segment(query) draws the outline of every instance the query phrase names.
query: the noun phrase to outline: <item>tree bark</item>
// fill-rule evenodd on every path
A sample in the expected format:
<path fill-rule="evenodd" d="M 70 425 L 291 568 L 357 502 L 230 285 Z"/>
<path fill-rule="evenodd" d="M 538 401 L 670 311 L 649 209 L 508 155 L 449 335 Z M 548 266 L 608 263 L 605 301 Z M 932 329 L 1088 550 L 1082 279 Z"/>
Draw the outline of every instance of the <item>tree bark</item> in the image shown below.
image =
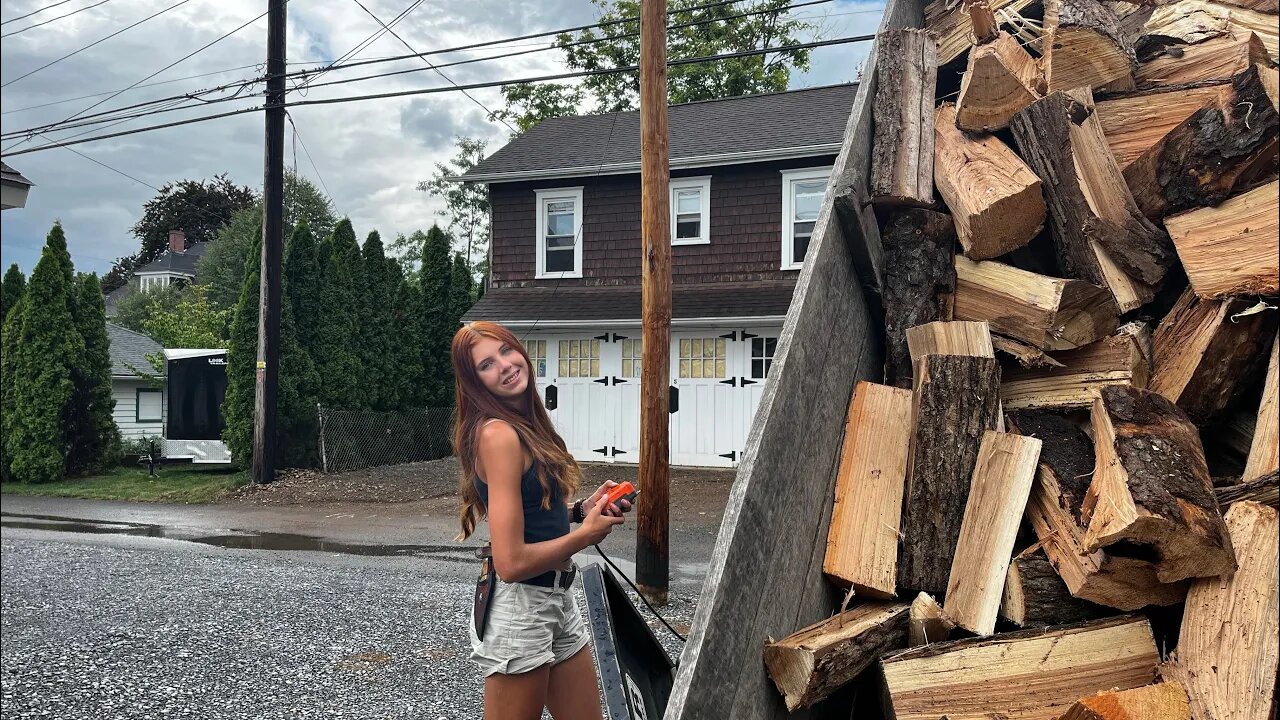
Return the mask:
<path fill-rule="evenodd" d="M 1137 64 L 1133 47 L 1119 30 L 1120 20 L 1113 12 L 1095 0 L 1046 0 L 1044 25 L 1046 36 L 1042 46 L 1045 51 L 1042 61 L 1048 93 L 1085 87 L 1090 88 L 1112 87 L 1119 89 L 1132 88 Z"/>
<path fill-rule="evenodd" d="M 1014 557 L 1010 564 L 1005 583 L 1000 616 L 1021 627 L 1052 626 L 1091 620 L 1111 614 L 1107 608 L 1073 597 L 1066 585 L 1042 550 L 1034 548 Z"/>
<path fill-rule="evenodd" d="M 871 198 L 874 203 L 933 207 L 933 111 L 937 72 L 937 46 L 935 37 L 926 31 L 914 29 L 896 29 L 882 33 L 878 38 L 876 97 L 874 101 L 874 132 L 871 168 Z"/>
<path fill-rule="evenodd" d="M 885 275 L 883 284 L 886 342 L 885 383 L 910 388 L 912 381 L 911 358 L 907 348 L 906 333 L 909 328 L 935 321 L 949 321 L 952 317 L 952 299 L 955 289 L 955 275 L 951 260 L 955 239 L 955 227 L 950 216 L 925 209 L 903 209 L 893 213 L 881 236 L 885 257 Z"/>

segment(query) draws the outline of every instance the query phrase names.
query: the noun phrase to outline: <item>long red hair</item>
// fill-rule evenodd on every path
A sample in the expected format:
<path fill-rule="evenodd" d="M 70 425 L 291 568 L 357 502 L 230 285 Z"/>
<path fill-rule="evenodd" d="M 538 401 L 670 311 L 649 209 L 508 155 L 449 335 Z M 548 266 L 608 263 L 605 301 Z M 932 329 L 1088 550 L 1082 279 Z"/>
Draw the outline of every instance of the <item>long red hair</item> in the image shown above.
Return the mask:
<path fill-rule="evenodd" d="M 579 487 L 581 476 L 579 466 L 554 428 L 537 392 L 534 368 L 522 343 L 508 328 L 494 322 L 476 321 L 464 325 L 455 333 L 451 348 L 456 398 L 453 432 L 453 447 L 461 467 L 460 490 L 462 501 L 460 512 L 461 541 L 470 536 L 480 520 L 485 517 L 485 510 L 473 483 L 476 474 L 476 457 L 479 429 L 488 419 L 500 419 L 510 424 L 535 459 L 538 479 L 543 489 L 542 506 L 549 509 L 552 492 L 550 482 L 556 481 L 563 498 L 573 497 Z M 493 339 L 508 345 L 521 354 L 529 371 L 529 380 L 518 410 L 501 401 L 488 390 L 480 379 L 471 356 L 471 350 L 481 338 Z"/>

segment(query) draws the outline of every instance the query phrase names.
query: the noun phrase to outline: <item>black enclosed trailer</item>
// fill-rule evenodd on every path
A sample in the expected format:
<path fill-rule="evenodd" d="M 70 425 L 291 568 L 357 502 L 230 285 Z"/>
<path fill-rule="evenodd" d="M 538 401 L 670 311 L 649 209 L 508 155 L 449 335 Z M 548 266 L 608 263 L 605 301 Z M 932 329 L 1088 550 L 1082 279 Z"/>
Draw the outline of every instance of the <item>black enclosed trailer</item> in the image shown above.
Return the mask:
<path fill-rule="evenodd" d="M 227 351 L 223 349 L 165 349 L 167 413 L 165 431 L 165 458 L 177 460 L 189 460 L 195 463 L 230 463 L 231 457 L 228 448 L 222 440 L 222 434 L 225 424 L 221 409 L 228 383 L 227 372 Z"/>

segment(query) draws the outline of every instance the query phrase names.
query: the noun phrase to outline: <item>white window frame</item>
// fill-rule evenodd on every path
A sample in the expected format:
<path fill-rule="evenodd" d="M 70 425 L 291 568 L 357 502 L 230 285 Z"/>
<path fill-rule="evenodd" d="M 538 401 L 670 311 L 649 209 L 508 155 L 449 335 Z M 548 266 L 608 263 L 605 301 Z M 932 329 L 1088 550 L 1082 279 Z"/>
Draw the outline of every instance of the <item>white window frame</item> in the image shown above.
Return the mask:
<path fill-rule="evenodd" d="M 582 230 L 584 203 L 583 203 L 583 186 L 542 189 L 535 191 L 536 228 L 536 266 L 535 279 L 545 279 L 581 278 L 583 274 L 583 253 L 584 241 Z M 559 201 L 571 200 L 574 204 L 574 270 L 559 272 L 547 272 L 546 267 L 546 204 Z"/>
<path fill-rule="evenodd" d="M 164 406 L 163 390 L 143 388 L 137 388 L 135 392 L 135 422 L 139 423 L 150 422 L 163 422 Z M 143 417 L 142 402 L 142 398 L 144 394 L 158 396 L 159 404 L 159 411 L 155 417 Z"/>
<path fill-rule="evenodd" d="M 710 216 L 711 176 L 672 178 L 669 182 L 669 197 L 671 242 L 673 246 L 710 244 Z M 695 238 L 676 239 L 677 225 L 677 190 L 696 189 L 700 191 L 702 200 L 700 207 L 700 235 Z"/>
<path fill-rule="evenodd" d="M 781 270 L 797 270 L 803 268 L 803 261 L 796 262 L 794 255 L 793 186 L 796 182 L 819 179 L 826 179 L 829 187 L 833 166 L 782 170 L 782 201 Z"/>

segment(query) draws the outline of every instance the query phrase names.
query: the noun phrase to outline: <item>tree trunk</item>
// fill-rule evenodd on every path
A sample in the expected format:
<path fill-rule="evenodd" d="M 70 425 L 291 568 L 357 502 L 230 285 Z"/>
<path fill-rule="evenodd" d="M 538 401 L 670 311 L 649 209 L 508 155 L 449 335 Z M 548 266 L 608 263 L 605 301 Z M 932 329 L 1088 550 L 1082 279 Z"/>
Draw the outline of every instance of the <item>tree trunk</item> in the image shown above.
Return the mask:
<path fill-rule="evenodd" d="M 871 200 L 877 204 L 906 205 L 929 207 L 933 205 L 933 112 L 938 60 L 936 40 L 930 33 L 916 29 L 897 29 L 883 32 L 878 38 L 876 97 L 874 101 L 874 137 L 871 166 Z"/>
<path fill-rule="evenodd" d="M 895 211 L 881 235 L 885 256 L 885 272 L 883 286 L 886 338 L 885 383 L 902 387 L 911 387 L 912 378 L 911 359 L 907 348 L 906 333 L 909 328 L 935 321 L 946 321 L 952 318 L 952 298 L 955 288 L 955 273 L 950 260 L 955 242 L 955 227 L 950 216 L 929 210 L 912 208 Z"/>

